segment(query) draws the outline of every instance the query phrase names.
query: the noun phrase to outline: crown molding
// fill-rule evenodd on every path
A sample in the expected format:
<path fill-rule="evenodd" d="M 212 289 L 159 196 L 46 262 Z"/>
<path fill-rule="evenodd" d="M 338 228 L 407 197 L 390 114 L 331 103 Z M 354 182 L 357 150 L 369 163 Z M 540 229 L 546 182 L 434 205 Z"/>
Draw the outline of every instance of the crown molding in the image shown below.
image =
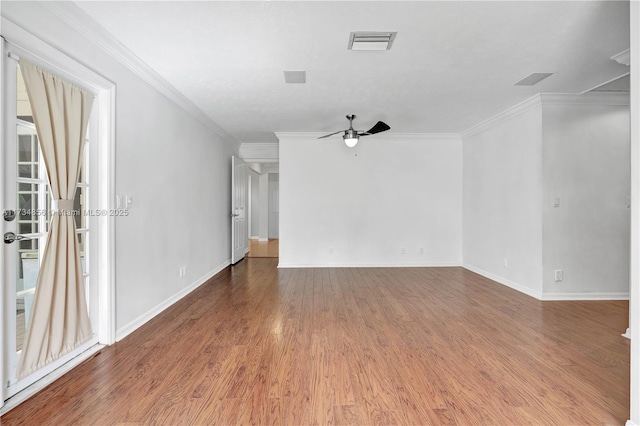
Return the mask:
<path fill-rule="evenodd" d="M 277 137 L 279 141 L 286 140 L 297 139 L 295 140 L 304 139 L 314 140 L 326 134 L 326 132 L 274 132 L 275 136 Z M 337 139 L 340 135 L 335 135 Z"/>
<path fill-rule="evenodd" d="M 259 163 L 278 162 L 279 160 L 279 143 L 242 143 L 239 148 L 239 156 L 246 162 L 255 162 Z"/>
<path fill-rule="evenodd" d="M 70 2 L 43 2 L 41 7 L 46 7 L 49 11 L 91 42 L 97 46 L 140 78 L 203 124 L 217 135 L 234 149 L 238 148 L 239 142 L 216 123 L 191 101 L 133 53 L 83 11 Z"/>
<path fill-rule="evenodd" d="M 590 93 L 578 94 L 542 93 L 533 96 L 469 128 L 461 133 L 462 138 L 467 138 L 487 130 L 499 124 L 539 106 L 556 105 L 590 105 L 613 106 L 626 106 L 630 105 L 630 98 L 628 93 L 596 92 L 588 92 Z"/>
<path fill-rule="evenodd" d="M 387 139 L 423 140 L 460 140 L 461 136 L 457 133 L 388 133 L 386 132 L 384 136 L 380 136 Z M 302 139 L 315 140 L 324 135 L 326 135 L 326 132 L 276 132 L 275 135 L 280 141 L 293 139 L 298 140 Z M 331 137 L 335 139 L 340 138 L 340 135 L 335 135 Z"/>
<path fill-rule="evenodd" d="M 541 94 L 542 104 L 545 105 L 590 105 L 613 106 L 626 106 L 630 105 L 630 98 L 629 93 L 609 92 L 588 92 L 590 93 L 578 94 L 563 94 L 551 93 Z"/>
<path fill-rule="evenodd" d="M 630 49 L 627 49 L 623 51 L 610 57 L 610 59 L 615 61 L 623 65 L 630 66 Z"/>
<path fill-rule="evenodd" d="M 580 93 L 581 95 L 594 91 L 599 88 L 613 82 L 622 78 L 630 75 L 630 72 L 627 72 L 623 74 L 601 83 L 594 87 L 592 87 Z M 621 93 L 626 93 L 624 92 L 618 92 Z"/>
<path fill-rule="evenodd" d="M 420 140 L 460 140 L 461 138 L 460 133 L 388 133 L 384 136 L 387 137 L 397 139 L 406 139 L 411 140 L 415 139 Z"/>
<path fill-rule="evenodd" d="M 487 130 L 501 123 L 517 116 L 541 105 L 542 101 L 539 93 L 493 116 L 477 124 L 462 132 L 461 133 L 462 138 L 467 138 Z"/>
<path fill-rule="evenodd" d="M 67 80 L 91 92 L 99 91 L 103 89 L 111 90 L 117 85 L 96 70 L 85 65 L 31 33 L 27 31 L 5 16 L 0 16 L 0 26 L 2 30 L 0 37 L 9 44 L 13 55 L 17 49 L 18 54 L 14 59 L 18 60 L 18 58 L 27 59 L 36 65 L 49 70 L 63 77 Z M 71 74 L 69 70 L 74 70 Z"/>

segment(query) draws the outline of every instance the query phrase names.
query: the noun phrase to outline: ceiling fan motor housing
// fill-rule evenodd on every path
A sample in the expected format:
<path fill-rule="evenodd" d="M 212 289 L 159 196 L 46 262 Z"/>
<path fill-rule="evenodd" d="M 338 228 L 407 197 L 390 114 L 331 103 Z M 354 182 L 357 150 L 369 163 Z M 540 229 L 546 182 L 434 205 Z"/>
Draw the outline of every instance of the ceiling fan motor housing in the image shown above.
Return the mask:
<path fill-rule="evenodd" d="M 358 138 L 358 136 L 359 136 L 357 131 L 353 129 L 347 129 L 349 130 L 345 130 L 345 134 L 344 134 L 343 138 Z"/>

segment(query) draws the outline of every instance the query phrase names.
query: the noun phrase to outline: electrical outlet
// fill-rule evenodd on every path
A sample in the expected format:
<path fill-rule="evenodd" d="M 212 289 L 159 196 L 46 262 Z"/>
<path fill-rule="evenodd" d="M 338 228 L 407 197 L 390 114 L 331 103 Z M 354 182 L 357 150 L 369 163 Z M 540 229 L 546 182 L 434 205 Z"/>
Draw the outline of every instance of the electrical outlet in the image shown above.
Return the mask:
<path fill-rule="evenodd" d="M 182 278 L 186 277 L 187 266 L 183 266 L 179 268 L 179 277 Z"/>
<path fill-rule="evenodd" d="M 559 270 L 561 269 L 554 271 L 555 282 L 559 282 L 563 281 L 563 270 Z"/>
<path fill-rule="evenodd" d="M 419 249 L 419 254 L 422 254 L 420 255 L 424 254 L 424 249 L 425 248 L 421 247 Z"/>
<path fill-rule="evenodd" d="M 508 268 L 508 259 L 506 258 L 503 259 L 503 264 L 504 268 Z"/>
<path fill-rule="evenodd" d="M 333 254 L 334 250 L 333 247 L 329 247 L 328 252 L 329 254 Z"/>
<path fill-rule="evenodd" d="M 403 255 L 407 254 L 406 253 L 406 249 L 405 247 L 401 247 L 400 252 Z"/>

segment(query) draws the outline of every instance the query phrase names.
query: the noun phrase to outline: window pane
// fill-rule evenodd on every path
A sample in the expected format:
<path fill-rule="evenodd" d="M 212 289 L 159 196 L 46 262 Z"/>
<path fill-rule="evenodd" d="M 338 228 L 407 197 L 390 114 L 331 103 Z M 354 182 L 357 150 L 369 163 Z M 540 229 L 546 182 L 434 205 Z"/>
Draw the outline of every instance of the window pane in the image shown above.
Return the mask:
<path fill-rule="evenodd" d="M 18 167 L 18 177 L 30 178 L 34 177 L 34 174 L 37 175 L 37 172 L 34 172 L 34 166 L 29 164 L 19 164 Z"/>
<path fill-rule="evenodd" d="M 19 214 L 25 216 L 25 219 L 31 217 L 33 212 L 31 211 L 36 208 L 35 203 L 37 200 L 37 185 L 30 185 L 34 189 L 31 191 L 18 193 L 17 203 L 17 207 L 20 212 Z M 19 221 L 21 218 L 19 216 Z"/>
<path fill-rule="evenodd" d="M 44 191 L 47 193 L 47 184 L 34 184 L 18 183 L 17 204 L 17 222 L 20 233 L 25 233 L 21 229 L 30 229 L 29 232 L 36 233 L 47 232 L 40 228 L 40 220 L 44 214 L 48 219 L 50 212 L 45 209 L 40 207 L 39 200 L 40 195 L 38 191 Z M 49 205 L 45 206 L 48 210 Z"/>
<path fill-rule="evenodd" d="M 26 290 L 35 289 L 40 265 L 37 239 L 30 241 L 20 241 L 17 270 L 17 279 L 16 286 L 17 292 L 22 292 Z M 32 306 L 34 294 L 33 292 L 26 292 L 20 295 L 16 295 L 17 335 L 16 346 L 19 351 L 22 347 L 24 333 L 27 327 Z M 25 247 L 27 244 L 34 247 Z"/>
<path fill-rule="evenodd" d="M 18 162 L 32 162 L 32 140 L 30 135 L 18 134 Z"/>
<path fill-rule="evenodd" d="M 18 226 L 18 233 L 21 234 L 29 234 L 33 232 L 33 227 L 32 223 L 19 223 Z"/>
<path fill-rule="evenodd" d="M 37 135 L 35 129 L 18 124 L 17 129 L 17 143 L 18 177 L 35 178 L 39 178 L 38 167 L 38 161 L 39 149 Z"/>
<path fill-rule="evenodd" d="M 20 251 L 29 250 L 36 250 L 37 252 L 38 246 L 38 239 L 33 239 L 31 240 L 23 240 L 19 241 L 20 245 L 19 246 Z"/>

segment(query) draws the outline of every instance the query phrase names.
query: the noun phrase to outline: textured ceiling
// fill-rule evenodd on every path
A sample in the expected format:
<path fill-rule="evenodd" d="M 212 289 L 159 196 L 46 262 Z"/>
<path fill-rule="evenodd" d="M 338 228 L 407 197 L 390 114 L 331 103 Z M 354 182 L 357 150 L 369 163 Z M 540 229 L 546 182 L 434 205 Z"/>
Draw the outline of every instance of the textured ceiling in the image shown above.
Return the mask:
<path fill-rule="evenodd" d="M 458 133 L 539 92 L 581 93 L 630 71 L 609 58 L 629 47 L 629 2 L 604 1 L 467 2 L 377 1 L 303 2 L 197 1 L 89 2 L 75 3 L 240 142 L 275 142 L 274 132 L 330 132 L 347 128 L 346 113 L 359 115 L 354 124 L 357 129 L 367 129 L 378 120 L 386 121 L 395 133 Z M 393 47 L 390 51 L 347 51 L 348 38 L 351 31 L 398 31 Z M 512 85 L 532 72 L 554 72 L 552 76 L 533 87 Z M 306 84 L 285 84 L 282 70 L 306 70 Z"/>

